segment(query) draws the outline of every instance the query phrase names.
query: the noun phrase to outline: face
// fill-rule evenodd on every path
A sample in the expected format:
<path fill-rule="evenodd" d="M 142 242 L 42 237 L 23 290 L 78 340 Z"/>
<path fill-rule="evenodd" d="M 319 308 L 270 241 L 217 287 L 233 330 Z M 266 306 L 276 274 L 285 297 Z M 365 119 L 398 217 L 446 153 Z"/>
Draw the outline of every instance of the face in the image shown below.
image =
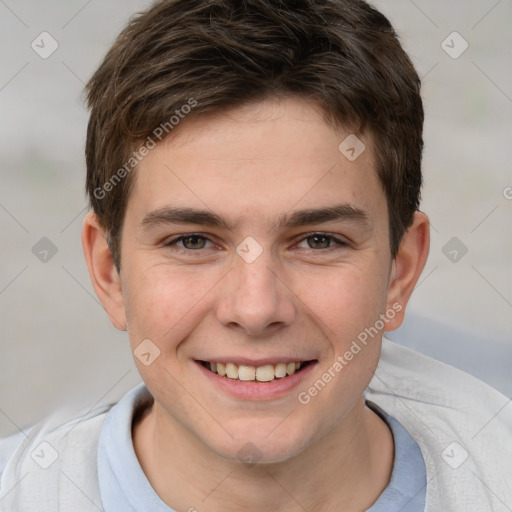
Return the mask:
<path fill-rule="evenodd" d="M 154 413 L 171 432 L 181 431 L 206 449 L 227 458 L 238 459 L 248 450 L 248 456 L 269 462 L 283 461 L 297 455 L 343 425 L 359 405 L 379 359 L 383 316 L 392 307 L 388 291 L 393 267 L 390 252 L 386 199 L 377 175 L 371 140 L 360 136 L 367 149 L 352 162 L 338 148 L 350 131 L 336 131 L 326 124 L 318 107 L 299 99 L 271 100 L 215 116 L 184 120 L 172 137 L 152 150 L 137 168 L 132 193 L 128 202 L 121 243 L 121 278 L 123 305 L 132 350 L 143 358 L 134 357 L 142 378 L 155 399 Z M 365 330 L 372 333 L 365 345 L 360 341 Z"/>

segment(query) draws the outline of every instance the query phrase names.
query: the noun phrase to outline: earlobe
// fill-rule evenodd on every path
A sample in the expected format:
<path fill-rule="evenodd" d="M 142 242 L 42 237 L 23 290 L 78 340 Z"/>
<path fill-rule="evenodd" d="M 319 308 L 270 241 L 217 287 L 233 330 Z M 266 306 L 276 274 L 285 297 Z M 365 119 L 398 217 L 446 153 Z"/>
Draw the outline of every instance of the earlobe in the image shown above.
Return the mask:
<path fill-rule="evenodd" d="M 390 283 L 388 290 L 387 307 L 396 310 L 396 316 L 386 324 L 385 331 L 391 331 L 397 329 L 402 324 L 405 314 L 406 306 L 426 263 L 429 250 L 430 240 L 430 229 L 428 217 L 423 212 L 415 212 L 412 224 L 403 236 L 400 245 L 398 252 L 394 260 L 391 272 Z"/>
<path fill-rule="evenodd" d="M 97 295 L 109 317 L 112 324 L 119 330 L 126 330 L 127 326 L 121 282 L 121 279 L 114 264 L 111 252 L 107 244 L 105 231 L 94 212 L 90 212 L 84 219 L 82 233 L 82 244 L 87 265 L 93 286 Z"/>

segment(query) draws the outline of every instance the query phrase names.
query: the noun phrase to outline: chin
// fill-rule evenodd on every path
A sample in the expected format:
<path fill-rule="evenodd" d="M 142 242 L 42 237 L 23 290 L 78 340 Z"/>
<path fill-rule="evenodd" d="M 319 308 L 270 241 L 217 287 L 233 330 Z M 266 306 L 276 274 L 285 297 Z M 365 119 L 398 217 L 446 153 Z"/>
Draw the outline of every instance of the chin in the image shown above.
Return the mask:
<path fill-rule="evenodd" d="M 234 437 L 212 440 L 206 443 L 212 451 L 229 460 L 249 464 L 273 464 L 285 462 L 295 457 L 304 451 L 311 440 L 309 433 L 291 430 L 290 425 L 282 425 L 276 428 L 276 420 L 263 424 L 259 423 L 257 429 L 252 421 L 246 428 L 229 431 Z"/>

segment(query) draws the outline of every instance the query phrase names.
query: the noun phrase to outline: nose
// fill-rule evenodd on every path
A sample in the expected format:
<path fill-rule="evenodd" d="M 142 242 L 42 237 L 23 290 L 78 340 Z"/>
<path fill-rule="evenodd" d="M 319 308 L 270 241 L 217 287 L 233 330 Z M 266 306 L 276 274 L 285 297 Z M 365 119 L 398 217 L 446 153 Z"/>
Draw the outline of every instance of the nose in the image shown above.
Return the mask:
<path fill-rule="evenodd" d="M 249 263 L 241 257 L 235 256 L 234 267 L 227 275 L 223 284 L 220 298 L 218 302 L 216 311 L 219 322 L 232 329 L 236 329 L 248 335 L 255 336 L 267 335 L 277 330 L 292 324 L 296 314 L 296 307 L 294 301 L 294 294 L 287 285 L 284 277 L 273 260 L 269 250 L 264 250 L 256 260 Z"/>

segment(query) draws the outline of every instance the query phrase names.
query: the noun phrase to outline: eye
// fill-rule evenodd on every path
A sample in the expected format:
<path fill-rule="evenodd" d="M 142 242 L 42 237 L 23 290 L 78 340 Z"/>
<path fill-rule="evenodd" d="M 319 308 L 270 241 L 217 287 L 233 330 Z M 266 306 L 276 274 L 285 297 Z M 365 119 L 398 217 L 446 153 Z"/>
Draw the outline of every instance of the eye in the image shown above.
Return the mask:
<path fill-rule="evenodd" d="M 171 247 L 179 252 L 183 252 L 190 253 L 210 248 L 215 247 L 209 238 L 203 235 L 194 233 L 190 233 L 175 237 L 164 244 L 165 247 Z M 318 252 L 320 250 L 331 250 L 348 246 L 348 243 L 332 235 L 324 233 L 311 233 L 302 239 L 296 247 L 302 250 L 313 250 Z M 307 243 L 306 247 L 300 245 Z M 207 246 L 208 242 L 212 245 Z"/>
<path fill-rule="evenodd" d="M 210 242 L 208 238 L 198 234 L 187 234 L 185 235 L 181 235 L 165 243 L 166 247 L 172 246 L 176 246 L 178 250 L 195 250 L 204 249 L 206 242 Z M 177 245 L 182 242 L 182 247 Z"/>
<path fill-rule="evenodd" d="M 307 241 L 308 247 L 306 248 L 313 249 L 331 249 L 337 246 L 347 246 L 347 244 L 341 240 L 331 235 L 323 233 L 312 233 L 302 239 L 302 243 L 303 241 Z"/>

